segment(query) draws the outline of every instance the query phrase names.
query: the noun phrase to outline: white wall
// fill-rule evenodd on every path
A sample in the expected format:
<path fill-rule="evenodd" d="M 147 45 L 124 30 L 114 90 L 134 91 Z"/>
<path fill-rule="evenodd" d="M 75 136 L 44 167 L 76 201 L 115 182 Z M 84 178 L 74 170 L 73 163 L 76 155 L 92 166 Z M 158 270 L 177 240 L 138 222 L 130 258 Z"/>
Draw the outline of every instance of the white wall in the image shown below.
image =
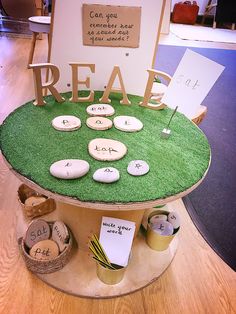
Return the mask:
<path fill-rule="evenodd" d="M 98 90 L 104 90 L 104 85 L 106 85 L 113 69 L 114 65 L 120 66 L 121 71 L 127 93 L 143 95 L 144 93 L 148 77 L 147 69 L 152 68 L 152 62 L 154 57 L 160 19 L 163 1 L 159 0 L 114 0 L 110 1 L 106 0 L 55 0 L 54 22 L 52 36 L 51 56 L 50 61 L 60 69 L 60 80 L 56 85 L 59 91 L 66 91 L 72 88 L 67 84 L 71 82 L 71 70 L 68 62 L 92 63 L 96 64 L 96 69 L 94 74 L 85 68 L 80 79 L 84 80 L 86 76 L 91 77 L 91 89 Z M 138 48 L 116 47 L 88 46 L 83 45 L 82 26 L 82 3 L 109 4 L 131 6 L 138 6 L 142 7 L 140 36 L 140 43 Z M 82 86 L 83 90 L 86 87 Z"/>
<path fill-rule="evenodd" d="M 199 6 L 199 14 L 202 15 L 204 13 L 206 5 L 207 5 L 208 1 L 209 0 L 196 0 L 196 1 Z M 180 2 L 180 0 L 172 0 L 172 5 L 171 7 L 173 12 L 173 10 L 174 4 Z M 185 0 L 181 0 L 183 1 Z"/>

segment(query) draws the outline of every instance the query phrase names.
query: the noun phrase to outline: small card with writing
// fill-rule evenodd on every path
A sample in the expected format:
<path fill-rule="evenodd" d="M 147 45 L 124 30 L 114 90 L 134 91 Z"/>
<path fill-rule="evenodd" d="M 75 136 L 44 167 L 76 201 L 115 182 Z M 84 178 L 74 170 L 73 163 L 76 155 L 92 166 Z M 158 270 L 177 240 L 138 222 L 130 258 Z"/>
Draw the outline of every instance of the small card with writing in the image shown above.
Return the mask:
<path fill-rule="evenodd" d="M 103 217 L 102 220 L 99 240 L 111 263 L 116 264 L 122 266 L 127 266 L 132 245 L 135 229 L 135 223 L 130 221 L 109 217 Z"/>
<path fill-rule="evenodd" d="M 161 101 L 171 108 L 178 106 L 178 111 L 181 112 L 191 119 L 196 115 L 200 105 L 211 89 L 218 78 L 224 70 L 224 66 L 221 65 L 189 49 L 187 49 L 175 72 L 169 85 Z"/>

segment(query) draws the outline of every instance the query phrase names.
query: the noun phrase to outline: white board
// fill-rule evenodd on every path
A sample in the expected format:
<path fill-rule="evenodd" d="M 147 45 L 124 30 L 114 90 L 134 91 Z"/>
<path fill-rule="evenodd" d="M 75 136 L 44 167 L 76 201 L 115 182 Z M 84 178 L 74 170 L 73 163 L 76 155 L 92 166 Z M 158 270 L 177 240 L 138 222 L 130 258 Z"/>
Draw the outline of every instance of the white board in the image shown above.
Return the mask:
<path fill-rule="evenodd" d="M 154 62 L 160 29 L 160 23 L 162 18 L 165 0 L 114 0 L 110 1 L 106 0 L 88 0 L 84 1 L 78 0 L 55 0 L 53 16 L 51 51 L 50 62 L 56 65 L 60 71 L 60 79 L 57 85 L 58 90 L 62 92 L 71 90 L 71 68 L 67 63 L 72 62 L 91 63 L 96 64 L 95 73 L 91 73 L 87 67 L 80 70 L 80 80 L 84 80 L 89 75 L 91 82 L 90 89 L 97 90 L 104 90 L 104 87 L 107 83 L 113 69 L 114 65 L 120 66 L 121 72 L 127 93 L 137 94 L 142 96 L 144 93 L 148 76 L 147 69 L 152 68 Z M 94 4 L 141 7 L 141 18 L 139 48 L 122 47 L 87 46 L 83 45 L 82 26 L 82 4 Z M 84 85 L 80 85 L 78 89 L 86 89 Z M 116 87 L 120 87 L 117 83 Z"/>
<path fill-rule="evenodd" d="M 178 106 L 178 111 L 186 115 L 190 119 L 196 115 L 202 102 L 209 92 L 218 78 L 221 74 L 225 67 L 189 49 L 187 49 L 179 64 L 163 97 L 161 101 L 171 108 Z"/>

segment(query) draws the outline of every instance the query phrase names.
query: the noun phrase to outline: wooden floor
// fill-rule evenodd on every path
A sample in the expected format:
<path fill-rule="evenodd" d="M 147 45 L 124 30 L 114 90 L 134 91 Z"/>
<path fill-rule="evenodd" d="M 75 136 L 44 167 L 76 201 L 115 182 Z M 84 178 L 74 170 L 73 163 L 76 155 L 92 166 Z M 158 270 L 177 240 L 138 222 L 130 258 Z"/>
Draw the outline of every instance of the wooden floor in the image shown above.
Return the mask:
<path fill-rule="evenodd" d="M 172 263 L 163 275 L 149 286 L 137 292 L 124 297 L 102 300 L 86 299 L 67 295 L 48 286 L 27 271 L 18 251 L 16 233 L 17 214 L 21 210 L 17 201 L 17 189 L 20 183 L 7 169 L 0 158 L 0 270 L 0 313 L 8 314 L 69 313 L 107 314 L 118 313 L 157 313 L 196 314 L 207 313 L 211 314 L 236 313 L 236 275 L 213 251 L 204 240 L 194 226 L 185 209 L 180 199 L 173 204 L 178 210 L 181 216 L 182 223 L 179 248 L 177 254 Z M 2 122 L 9 112 L 18 106 L 33 98 L 34 93 L 31 69 L 27 69 L 27 61 L 30 44 L 30 39 L 25 39 L 0 37 L 0 118 Z M 46 62 L 46 51 L 47 39 L 37 42 L 37 55 L 35 61 Z"/>

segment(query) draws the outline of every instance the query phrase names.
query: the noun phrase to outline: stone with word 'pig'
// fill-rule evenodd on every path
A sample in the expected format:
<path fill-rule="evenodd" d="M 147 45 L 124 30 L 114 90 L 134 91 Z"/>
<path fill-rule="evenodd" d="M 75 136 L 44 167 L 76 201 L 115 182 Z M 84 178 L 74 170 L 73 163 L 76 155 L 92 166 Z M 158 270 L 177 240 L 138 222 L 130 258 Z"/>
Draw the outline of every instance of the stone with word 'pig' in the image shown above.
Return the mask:
<path fill-rule="evenodd" d="M 168 215 L 168 221 L 173 225 L 174 229 L 176 229 L 180 227 L 180 219 L 179 214 L 173 211 L 174 212 L 170 212 Z"/>
<path fill-rule="evenodd" d="M 69 115 L 62 115 L 64 116 L 59 116 L 54 118 L 52 121 L 52 125 L 56 130 L 65 131 L 73 131 L 79 129 L 81 126 L 81 120 L 77 117 Z"/>
<path fill-rule="evenodd" d="M 91 104 L 93 105 L 89 105 L 86 110 L 89 115 L 94 116 L 112 116 L 115 112 L 114 108 L 111 105 L 107 104 Z"/>
<path fill-rule="evenodd" d="M 48 224 L 45 220 L 41 219 L 36 219 L 38 220 L 33 220 L 28 227 L 27 231 L 26 232 L 24 242 L 28 248 L 30 248 L 38 242 L 44 240 L 48 239 L 50 236 L 50 228 Z"/>
<path fill-rule="evenodd" d="M 38 260 L 51 260 L 56 258 L 59 254 L 59 249 L 57 243 L 51 240 L 44 240 L 35 244 L 30 250 L 30 256 Z"/>
<path fill-rule="evenodd" d="M 172 235 L 174 230 L 173 225 L 167 221 L 161 220 L 151 225 L 151 229 L 155 232 L 161 235 L 166 236 Z"/>
<path fill-rule="evenodd" d="M 61 221 L 55 221 L 52 227 L 52 240 L 54 240 L 58 245 L 60 252 L 62 252 L 68 245 L 69 237 L 69 233 L 67 228 L 65 224 Z"/>
<path fill-rule="evenodd" d="M 93 175 L 93 179 L 98 182 L 106 183 L 110 183 L 118 181 L 120 177 L 119 171 L 115 168 L 111 167 L 105 167 L 107 168 L 103 168 L 97 169 Z"/>
<path fill-rule="evenodd" d="M 86 122 L 86 125 L 90 128 L 96 130 L 106 130 L 111 128 L 113 123 L 112 122 L 110 119 L 103 117 L 89 117 Z"/>
<path fill-rule="evenodd" d="M 47 198 L 42 196 L 32 196 L 26 199 L 24 204 L 27 206 L 35 206 L 44 202 L 48 199 Z"/>
<path fill-rule="evenodd" d="M 140 120 L 135 117 L 129 116 L 118 116 L 113 119 L 114 124 L 115 128 L 116 128 L 119 130 L 127 132 L 135 132 L 139 131 L 143 128 L 143 124 Z"/>
<path fill-rule="evenodd" d="M 127 171 L 130 174 L 134 176 L 140 176 L 144 175 L 149 172 L 149 166 L 145 161 L 141 160 L 133 160 L 128 164 Z"/>
<path fill-rule="evenodd" d="M 167 218 L 167 215 L 163 214 L 157 214 L 153 216 L 150 218 L 150 223 L 154 224 L 155 223 L 161 220 L 165 220 L 166 222 Z"/>
<path fill-rule="evenodd" d="M 61 160 L 56 162 L 51 165 L 50 170 L 51 175 L 58 178 L 63 179 L 74 179 L 79 178 L 85 175 L 86 175 L 89 170 L 90 167 L 88 162 L 84 160 L 74 159 L 68 159 L 66 160 Z"/>
<path fill-rule="evenodd" d="M 97 160 L 108 161 L 118 160 L 122 158 L 127 152 L 127 148 L 122 142 L 110 139 L 98 138 L 91 140 L 88 145 L 89 154 L 95 159 Z"/>

